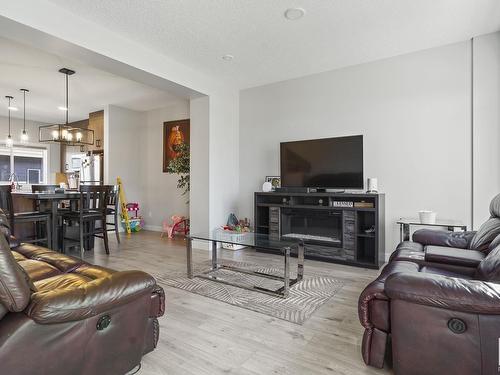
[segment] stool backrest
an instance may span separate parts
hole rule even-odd
[[[111,193],[109,196],[108,202],[108,206],[118,207],[116,206],[118,205],[117,203],[119,199],[119,185],[114,185]]]
[[[105,214],[110,195],[114,189],[114,185],[81,185],[80,188],[81,195],[80,198],[80,211],[83,212],[91,210],[94,211],[99,211]]]
[[[14,228],[14,224],[13,222],[14,218],[13,211],[12,189],[11,185],[0,185],[0,210],[1,208],[9,219],[10,224],[11,228]]]

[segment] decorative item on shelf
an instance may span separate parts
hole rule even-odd
[[[374,204],[371,202],[361,201],[359,202],[355,202],[354,205],[355,208],[374,208]]]
[[[354,202],[350,201],[333,201],[333,207],[344,208],[351,208],[354,206]]]
[[[65,75],[66,89],[66,107],[64,107],[66,115],[65,118],[65,124],[44,125],[39,127],[39,142],[44,143],[49,142],[66,144],[71,146],[86,145],[94,145],[94,131],[90,129],[71,125],[69,122],[69,76],[74,74],[76,72],[67,68],[63,68],[58,71]]]
[[[267,181],[263,183],[262,187],[262,191],[265,192],[269,192],[273,191],[273,188],[271,183]]]
[[[27,143],[29,139],[26,129],[26,93],[30,91],[27,89],[21,89],[19,90],[23,92],[23,128],[20,139],[21,143],[25,144]]]
[[[374,234],[376,232],[375,225],[372,225],[372,226],[364,230],[364,233],[367,234]]]
[[[434,224],[436,223],[437,213],[432,211],[426,210],[422,210],[418,212],[420,221],[423,224]]]
[[[368,178],[367,183],[367,193],[378,193],[378,182],[377,178]]]
[[[11,134],[11,112],[12,108],[11,101],[13,98],[13,96],[6,96],[6,97],[8,100],[8,135],[5,140],[5,145],[10,148],[13,147],[13,140]]]
[[[265,181],[271,183],[272,187],[272,191],[275,191],[276,189],[281,187],[281,177],[277,176],[266,176]]]

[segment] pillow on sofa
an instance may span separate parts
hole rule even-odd
[[[492,217],[483,223],[472,239],[470,246],[470,248],[474,250],[485,251],[487,252],[490,244],[500,233],[500,218],[496,217]]]
[[[500,282],[500,246],[497,246],[482,260],[476,270],[476,276],[477,278],[485,281],[496,282],[496,283]]]

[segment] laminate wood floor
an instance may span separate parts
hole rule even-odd
[[[364,287],[377,275],[378,271],[306,260],[304,272],[328,272],[331,276],[345,281],[345,285],[333,298],[314,313],[312,317],[301,326],[227,304],[174,288],[165,288],[167,303],[165,315],[160,320],[160,339],[157,349],[143,358],[141,375],[165,374],[170,375],[203,375],[230,374],[253,375],[276,374],[284,375],[333,374],[353,375],[360,374],[390,374],[389,369],[379,370],[365,366],[360,353],[360,348],[363,330],[358,320],[357,309],[358,296]],[[127,237],[123,235],[120,246],[110,234],[111,255],[107,256],[102,248],[101,241],[97,240],[96,249],[86,255],[86,261],[119,270],[138,269],[155,274],[186,269],[185,240],[160,239],[160,233],[144,231]],[[250,248],[238,251],[223,251],[223,258],[266,264],[282,264],[281,256],[258,253]],[[194,262],[205,260],[209,257],[209,252],[202,250],[194,250]]]

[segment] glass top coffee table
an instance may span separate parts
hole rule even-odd
[[[303,279],[304,265],[304,253],[305,249],[303,240],[299,238],[295,239],[277,239],[266,234],[246,233],[242,235],[234,236],[222,236],[219,231],[212,233],[197,233],[189,235],[187,239],[187,274],[189,278],[197,277],[211,280],[217,282],[263,293],[278,297],[287,298],[289,294],[290,287],[299,282]],[[218,243],[225,243],[269,250],[279,250],[283,256],[284,268],[284,274],[281,276],[249,270],[219,263],[218,260]],[[225,280],[219,276],[213,274],[216,270],[225,269],[232,271],[280,281],[283,281],[283,286],[274,290],[256,286],[251,286],[237,283]],[[192,240],[199,240],[211,243],[212,249],[212,253],[211,266],[209,270],[199,274],[193,274],[192,253]],[[297,274],[296,278],[290,278],[290,256],[292,248],[297,248],[298,259]]]

